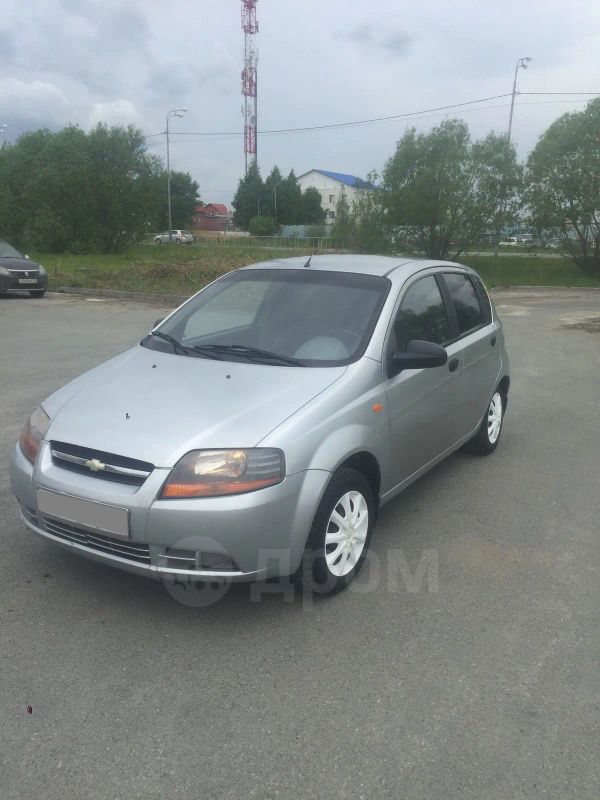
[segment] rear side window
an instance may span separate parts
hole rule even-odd
[[[445,306],[441,294],[434,276],[427,276],[416,281],[407,291],[400,305],[394,325],[397,351],[405,351],[408,343],[412,340],[422,340],[442,344],[450,339],[449,324]]]
[[[457,319],[460,335],[487,323],[487,316],[481,306],[478,294],[468,275],[453,273],[444,273],[444,279],[456,312]]]

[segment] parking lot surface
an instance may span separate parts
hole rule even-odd
[[[41,541],[22,526],[8,484],[8,454],[28,413],[48,394],[79,373],[138,341],[165,309],[155,305],[50,294],[42,300],[0,298],[0,358],[2,427],[0,431],[0,792],[2,798],[94,799],[253,798],[351,798],[596,799],[600,796],[598,667],[599,615],[600,334],[589,319],[600,316],[600,291],[526,291],[497,293],[494,298],[505,324],[514,374],[501,446],[489,459],[454,454],[383,509],[373,542],[374,559],[354,587],[337,596],[309,603],[240,585],[209,607],[177,602],[163,585],[94,564]]]

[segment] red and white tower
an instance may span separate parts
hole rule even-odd
[[[259,31],[256,8],[258,0],[242,0],[242,28],[244,32],[244,68],[242,72],[242,93],[244,97],[243,113],[244,117],[244,143],[245,165],[246,173],[251,163],[256,163],[257,157],[257,79],[258,51],[256,47],[256,35]]]

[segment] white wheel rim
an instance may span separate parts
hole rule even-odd
[[[503,408],[501,396],[497,391],[492,398],[488,411],[487,426],[488,438],[491,444],[494,444],[497,440],[500,434]]]
[[[328,569],[334,576],[339,577],[346,575],[355,567],[364,549],[369,525],[368,505],[363,495],[357,491],[350,491],[343,495],[336,504],[327,524],[325,539],[325,557]]]

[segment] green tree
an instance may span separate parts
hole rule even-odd
[[[282,209],[280,205],[282,199],[281,189],[283,182],[283,178],[278,167],[274,166],[271,172],[264,183],[264,188],[263,197],[260,210],[262,216],[270,217],[279,222],[285,222],[281,215]]]
[[[232,203],[234,209],[233,220],[235,225],[242,230],[247,230],[250,220],[261,213],[261,202],[264,198],[264,184],[257,164],[252,163],[249,168],[247,173],[244,177],[240,179],[236,193]]]
[[[345,193],[343,190],[338,199],[336,206],[335,218],[331,236],[339,243],[346,244],[350,242],[353,226],[351,216],[351,210]]]
[[[137,129],[99,125],[87,134],[74,125],[57,132],[40,130],[24,134],[15,143],[0,149],[0,177],[2,184],[0,207],[0,227],[5,237],[20,246],[55,252],[70,250],[110,252],[117,250],[133,238],[145,236],[152,228],[163,228],[166,224],[166,174],[161,161],[147,153],[143,135]],[[188,224],[197,196],[198,186],[187,173],[173,173],[175,220],[182,225]]]
[[[386,222],[386,215],[384,203],[384,195],[380,189],[374,190],[363,190],[359,192],[354,201],[350,213],[350,245],[354,250],[364,253],[383,253],[389,251],[391,244],[391,239],[389,227]],[[373,185],[377,185],[378,177],[376,173],[371,173],[368,177],[368,181]]]
[[[596,275],[600,275],[600,98],[595,98],[583,111],[567,113],[554,122],[540,138],[527,163],[527,190],[525,196],[533,224],[539,231],[552,231],[561,238],[563,252],[584,270]]]
[[[277,229],[277,225],[275,221],[272,217],[262,216],[254,216],[249,222],[248,229],[251,234],[255,236],[270,236],[276,233]]]
[[[198,194],[200,185],[186,172],[171,172],[171,200],[173,229],[189,228],[195,207],[199,202]],[[168,226],[168,203],[166,195],[167,177],[165,172],[160,176],[163,187],[162,195],[164,199],[161,216],[166,230]]]
[[[423,251],[431,258],[447,258],[451,249],[455,258],[467,244],[476,241],[491,228],[499,233],[502,226],[514,218],[518,210],[521,173],[514,149],[505,136],[491,133],[481,142],[472,143],[467,124],[459,120],[447,120],[427,133],[418,134],[414,128],[407,131],[398,144],[394,156],[387,162],[384,172],[384,203],[386,219],[396,243]]]
[[[292,170],[282,183],[277,197],[278,215],[278,220],[281,224],[290,225],[295,225],[301,223],[302,209],[302,193],[297,179],[293,170]]]
[[[515,148],[506,135],[490,132],[485,138],[472,145],[472,154],[474,174],[474,185],[471,197],[471,229],[470,237],[472,241],[478,240],[482,233],[493,232],[495,247],[500,240],[503,229],[518,222],[522,205],[523,169],[518,160]]]
[[[322,197],[318,190],[314,187],[308,187],[302,194],[300,222],[306,225],[319,225],[325,223],[325,212],[322,206]]]

